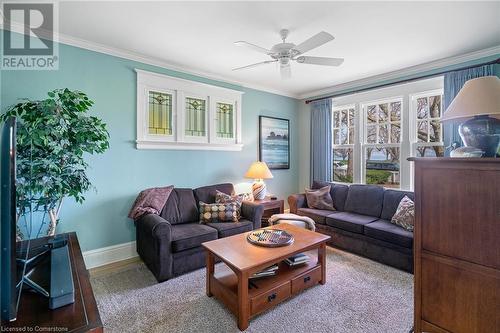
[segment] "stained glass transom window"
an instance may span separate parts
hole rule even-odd
[[[221,103],[217,102],[216,105],[216,129],[217,137],[222,138],[233,138],[234,136],[233,121],[234,113],[232,104],[225,103]]]
[[[148,128],[149,134],[157,134],[172,135],[172,95],[160,92],[150,91],[148,95],[148,107],[149,123]]]
[[[187,97],[185,100],[185,108],[186,112],[185,125],[185,134],[188,136],[206,136],[206,125],[205,127],[206,119],[206,101],[202,99],[193,98]]]

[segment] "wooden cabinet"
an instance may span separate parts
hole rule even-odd
[[[49,331],[56,332],[69,332],[76,333],[91,332],[96,333],[103,332],[103,326],[91,285],[88,272],[85,265],[79,243],[75,232],[67,233],[68,239],[69,251],[75,291],[75,302],[71,304],[52,310],[48,309],[48,299],[38,294],[26,291],[21,294],[17,320],[12,322],[6,322],[2,321],[1,325],[0,332],[45,332]],[[44,237],[39,239],[31,240],[31,247],[35,249],[40,246],[46,245],[48,238]]]
[[[251,316],[261,313],[286,299],[290,296],[290,282],[288,281],[283,284],[279,286],[261,294],[250,299],[251,309]]]
[[[415,193],[416,215],[414,235],[415,291],[415,332],[464,333],[500,333],[500,159],[488,158],[411,158],[415,163]]]
[[[291,288],[292,294],[296,294],[314,285],[318,284],[321,279],[321,267],[317,266],[311,270],[301,275],[296,278],[292,279],[291,284]]]

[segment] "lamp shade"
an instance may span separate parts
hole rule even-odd
[[[477,116],[489,116],[500,119],[500,79],[496,76],[485,76],[467,81],[442,116],[440,121],[463,120]]]
[[[245,175],[246,178],[259,179],[268,179],[273,178],[273,176],[268,167],[266,163],[264,162],[256,161],[258,162],[253,162],[248,170]]]

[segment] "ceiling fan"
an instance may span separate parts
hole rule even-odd
[[[239,41],[235,42],[235,45],[247,47],[261,53],[263,53],[271,57],[272,59],[232,69],[234,71],[247,69],[267,64],[276,63],[280,63],[280,73],[282,78],[287,78],[291,77],[291,60],[295,61],[299,63],[327,66],[339,66],[344,62],[344,58],[335,58],[308,56],[301,55],[324,44],[335,39],[332,35],[326,32],[322,31],[313,36],[300,44],[296,45],[295,44],[286,42],[289,32],[286,28],[279,31],[283,43],[275,44],[270,50],[245,41]]]

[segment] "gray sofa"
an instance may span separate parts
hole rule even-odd
[[[135,221],[136,231],[137,252],[159,282],[167,280],[171,278],[205,266],[205,254],[201,245],[204,242],[237,234],[261,227],[261,219],[263,212],[263,206],[250,202],[242,202],[242,218],[237,222],[199,224],[198,202],[214,203],[216,190],[229,194],[234,193],[233,184],[226,183],[196,188],[198,189],[175,188],[169,197],[160,215],[148,214],[141,217]]]
[[[332,236],[328,244],[413,273],[413,233],[389,222],[396,210],[400,201],[405,195],[414,200],[413,192],[385,189],[381,186],[371,185],[344,185],[324,182],[314,181],[312,188],[317,189],[331,184],[330,192],[336,211],[308,208],[305,195],[297,194],[289,196],[288,200],[291,213],[311,217],[316,223],[317,231]]]

